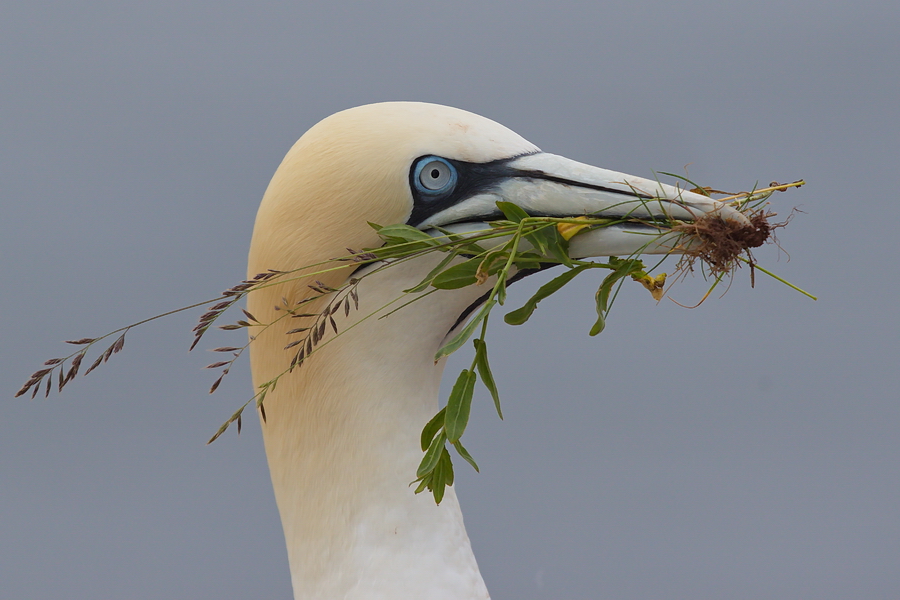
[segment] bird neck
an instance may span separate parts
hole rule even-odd
[[[439,506],[429,494],[416,494],[410,485],[422,456],[418,438],[422,428],[438,409],[438,392],[444,361],[435,364],[432,357],[459,314],[473,299],[457,292],[437,292],[383,319],[363,318],[413,286],[433,265],[426,262],[386,270],[391,279],[379,274],[363,279],[358,289],[359,309],[345,316],[343,310],[334,315],[340,336],[329,334],[299,369],[281,379],[265,400],[266,419],[262,426],[270,471],[287,544],[295,598],[362,598],[472,599],[489,598],[469,543],[455,491],[450,488]],[[255,386],[269,380],[288,365],[292,354],[283,348],[292,339],[285,334],[298,323],[284,318],[258,336],[252,356]],[[251,297],[251,312],[266,314],[285,291],[273,287],[269,296]],[[302,310],[315,313],[313,302]]]

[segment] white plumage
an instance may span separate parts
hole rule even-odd
[[[445,361],[434,363],[433,356],[462,313],[485,292],[481,287],[437,292],[383,319],[369,319],[315,353],[299,370],[282,379],[266,399],[267,421],[262,425],[270,471],[286,540],[296,599],[471,599],[488,597],[467,537],[457,499],[451,487],[439,507],[429,494],[415,495],[409,486],[421,457],[418,437],[423,425],[437,411],[439,384]],[[735,210],[698,195],[547,154],[505,127],[472,113],[440,106],[416,103],[387,103],[360,107],[332,115],[309,130],[288,153],[268,187],[257,216],[249,258],[250,276],[268,269],[291,270],[346,254],[346,248],[374,247],[380,240],[367,223],[467,226],[496,214],[496,200],[510,200],[532,212],[564,216],[662,210],[681,219],[717,211],[725,218],[744,219]],[[424,257],[364,278],[359,289],[360,308],[338,322],[343,331],[420,281],[441,258]],[[626,229],[602,229],[575,238],[572,255],[589,256],[669,251],[664,242],[645,247],[648,237]],[[259,385],[286,369],[292,354],[284,350],[287,330],[296,325],[283,320],[261,332],[251,348],[254,384]],[[480,170],[459,171],[459,180],[440,197],[417,188],[412,169],[421,157],[439,157],[451,165],[481,165]],[[290,303],[309,297],[309,277],[251,293],[247,308],[262,322],[273,321],[283,297]],[[346,270],[315,276],[329,286],[340,287],[349,275]],[[639,195],[665,198],[649,206]],[[312,313],[322,307],[320,299],[303,309]]]

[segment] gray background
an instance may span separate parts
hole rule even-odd
[[[0,598],[289,598],[290,575],[256,424],[207,448],[207,436],[252,392],[245,364],[210,398],[209,353],[186,353],[196,312],[135,330],[112,363],[47,400],[12,400],[11,395],[40,362],[68,350],[60,340],[98,334],[166,309],[213,296],[242,277],[254,212],[269,178],[289,146],[314,122],[340,109],[377,100],[414,99],[459,106],[502,122],[550,152],[641,176],[688,167],[692,178],[728,190],[805,177],[808,187],[773,198],[782,215],[797,205],[804,211],[779,237],[791,260],[772,245],[757,253],[763,264],[821,296],[815,303],[763,276],[752,290],[744,269],[726,297],[688,311],[667,300],[656,306],[638,286],[626,287],[601,337],[588,338],[596,280],[585,279],[543,305],[525,328],[496,327],[489,338],[508,419],[500,423],[483,392],[466,443],[482,465],[481,476],[460,466],[458,488],[476,554],[494,598],[900,598],[900,385],[898,351],[896,210],[900,83],[900,10],[894,2],[514,2],[394,3],[158,2],[6,2],[0,20],[0,354]],[[675,289],[674,298],[692,304],[706,287],[696,278]],[[519,284],[512,302],[521,301],[540,281]]]

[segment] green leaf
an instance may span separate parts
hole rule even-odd
[[[465,236],[450,231],[440,227],[435,227],[436,230],[443,234],[446,240],[437,239],[446,243],[445,241],[454,242],[453,246],[458,252],[475,256],[484,254],[487,250]]]
[[[434,277],[439,273],[456,257],[457,253],[453,252],[445,257],[435,268],[430,271],[420,283],[413,287],[402,291],[406,293],[416,293],[422,291],[430,286]]]
[[[443,474],[445,486],[452,486],[455,480],[452,460],[451,456],[445,447],[441,455],[441,459],[439,461],[439,465]]]
[[[524,236],[541,255],[545,256],[549,256],[549,247],[552,242],[552,238],[548,234],[548,226],[540,224],[530,230],[525,232]]]
[[[445,485],[440,460],[431,475],[428,484],[428,488],[432,493],[436,504],[439,505],[443,498],[445,490]]]
[[[464,262],[453,266],[437,274],[432,281],[432,286],[438,289],[456,289],[477,283],[477,278],[476,274],[482,259],[477,256]]]
[[[542,262],[546,262],[541,255],[531,251],[527,251],[525,252],[517,253],[513,260],[513,262],[519,270],[530,269],[537,269],[541,267]]]
[[[481,277],[493,275],[500,271],[506,264],[508,257],[508,253],[501,251],[493,251],[486,254],[479,265],[476,274],[476,279],[481,273]]]
[[[526,239],[539,251],[542,256],[554,258],[561,263],[571,267],[572,263],[568,253],[568,241],[561,236],[555,223],[543,223],[537,225],[534,229],[525,234]]]
[[[538,224],[529,231],[525,232],[525,237],[541,255],[555,258],[567,266],[571,266],[571,260],[568,254],[568,243],[559,233],[555,224],[549,223],[545,224]],[[530,217],[527,212],[515,204],[508,202],[498,201],[496,204],[508,220],[518,224],[523,220]]]
[[[500,305],[504,305],[507,295],[507,276],[508,272],[504,273],[501,273],[496,283],[495,282],[496,297],[497,301]]]
[[[635,259],[628,259],[624,260],[616,257],[610,257],[609,263],[614,269],[603,281],[595,294],[596,308],[598,316],[597,320],[594,324],[589,332],[589,336],[594,336],[602,332],[605,327],[605,318],[609,308],[609,298],[616,283],[622,279],[634,273],[642,271],[644,268],[642,261]]]
[[[605,328],[605,313],[601,311],[599,302],[598,300],[597,309],[598,317],[589,332],[589,336],[595,336],[602,332]]]
[[[615,268],[603,281],[597,294],[598,311],[602,307],[603,312],[608,311],[608,299],[612,291],[614,285],[621,279],[644,269],[642,261],[635,259],[629,259],[625,260],[614,257],[610,257],[610,265]]]
[[[500,201],[496,202],[497,206],[509,221],[516,223],[520,222],[524,219],[529,218],[529,215],[520,207],[510,202]]]
[[[421,447],[423,451],[427,450],[437,433],[444,426],[444,418],[446,407],[444,407],[426,424],[421,433]]]
[[[435,499],[436,504],[440,504],[444,496],[445,492],[447,486],[452,485],[454,476],[452,466],[452,462],[446,448],[443,448],[438,461],[434,468],[429,486]]]
[[[491,308],[496,304],[496,300],[492,299],[487,302],[481,309],[465,326],[459,333],[437,351],[434,357],[435,363],[443,357],[451,354],[460,348],[471,336],[476,326],[489,315]]]
[[[525,323],[530,317],[536,308],[538,303],[560,289],[580,273],[585,270],[593,266],[589,264],[585,264],[570,269],[541,286],[533,296],[521,307],[505,315],[504,320],[507,324],[514,325],[519,325]]]
[[[384,244],[380,247],[364,249],[374,254],[381,259],[407,256],[425,250],[433,249],[441,245],[441,241],[435,239],[428,234],[413,227],[403,224],[398,224],[382,227],[369,223],[376,229]]]
[[[555,225],[548,229],[548,237],[552,238],[548,242],[550,256],[554,257],[567,267],[572,267],[572,263],[569,254],[569,241],[564,238]]]
[[[475,366],[483,384],[489,391],[493,399],[499,418],[503,419],[499,395],[488,361],[486,342],[482,339],[476,339],[472,341],[476,349],[475,360]]]
[[[480,472],[480,470],[473,458],[470,454],[461,443],[460,441],[452,442],[452,443],[458,454],[472,466],[476,471],[476,472]]]
[[[432,472],[437,464],[442,451],[445,447],[446,435],[443,431],[432,440],[417,470],[417,477],[421,478]]]
[[[383,227],[377,230],[380,237],[386,240],[389,238],[403,240],[409,242],[419,241],[424,242],[429,245],[436,246],[440,244],[440,242],[428,234],[414,227],[404,224],[396,224]]]
[[[476,376],[475,372],[464,369],[460,374],[451,391],[446,408],[444,420],[444,430],[447,440],[451,442],[457,442],[465,430],[469,418]]]

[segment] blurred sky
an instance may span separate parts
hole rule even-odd
[[[601,337],[589,338],[596,280],[587,278],[546,302],[524,328],[496,326],[490,334],[494,370],[505,401],[506,421],[499,422],[482,391],[466,441],[482,468],[480,476],[460,464],[457,487],[476,555],[494,599],[888,598],[900,595],[900,372],[895,174],[900,153],[900,4],[888,2],[563,2],[207,2],[6,2],[0,29],[0,354],[0,599],[290,598],[287,560],[257,426],[205,447],[208,437],[252,392],[246,363],[211,397],[208,352],[186,353],[197,312],[131,331],[125,350],[104,367],[47,400],[12,399],[12,394],[41,362],[69,350],[60,340],[93,336],[167,309],[214,296],[242,278],[253,219],[264,188],[286,150],[312,124],[336,110],[380,100],[424,100],[470,109],[507,125],[549,152],[640,176],[672,170],[727,191],[804,177],[808,186],[773,198],[777,212],[805,211],[778,235],[785,252],[771,246],[756,253],[762,264],[820,296],[816,303],[759,274],[753,290],[744,269],[726,296],[689,311],[666,299],[657,306],[637,285],[624,289]],[[706,288],[698,278],[675,289],[673,298],[691,305]],[[515,287],[512,307],[540,285],[537,277]],[[232,341],[225,333],[203,346]]]

